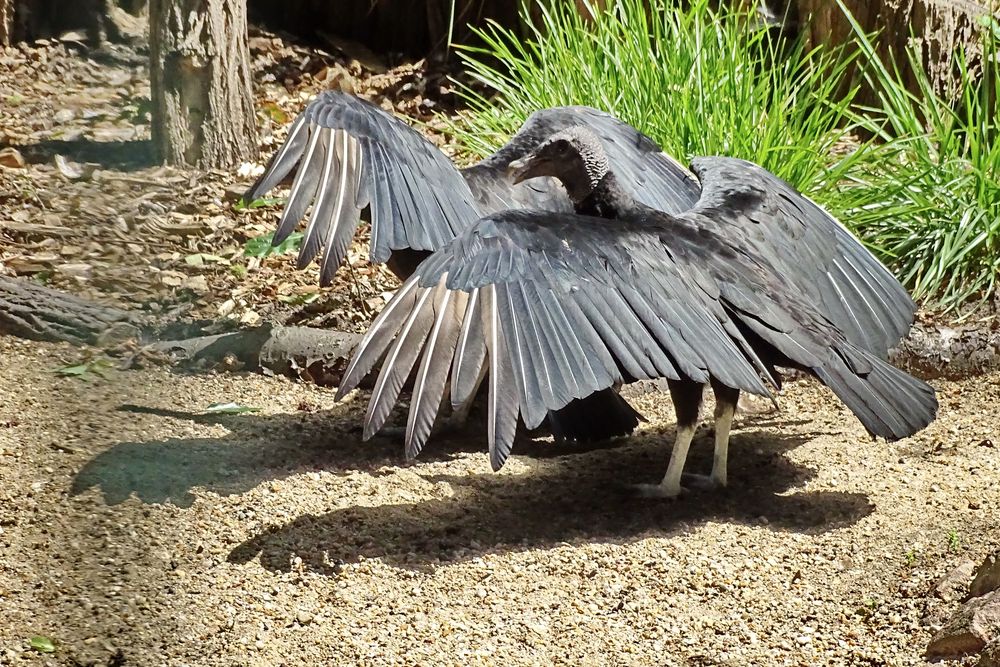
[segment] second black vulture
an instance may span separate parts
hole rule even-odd
[[[507,143],[487,158],[460,170],[449,158],[412,127],[372,103],[338,91],[326,91],[316,96],[293,123],[285,140],[243,199],[251,202],[274,188],[295,169],[295,177],[272,242],[280,244],[310,212],[298,260],[301,269],[323,252],[320,285],[327,285],[342,262],[365,208],[370,207],[371,236],[370,255],[372,262],[385,263],[404,281],[422,259],[448,242],[486,214],[517,208],[570,212],[572,204],[556,179],[540,178],[515,183],[506,169],[510,162],[523,157],[552,135],[571,126],[585,125],[598,136],[607,154],[640,192],[639,199],[661,210],[679,213],[698,199],[698,187],[693,175],[639,131],[604,111],[582,106],[548,108],[533,113]]]
[[[529,428],[538,424],[548,411],[621,382],[665,377],[679,418],[676,440],[666,475],[649,493],[673,498],[680,492],[683,467],[698,418],[703,386],[711,383],[717,395],[715,455],[711,482],[725,485],[729,428],[740,390],[770,397],[768,385],[780,386],[779,366],[802,369],[833,390],[872,435],[894,440],[914,434],[935,418],[937,404],[933,388],[884,362],[884,352],[912,316],[912,302],[872,255],[840,252],[847,230],[784,182],[755,164],[728,158],[697,158],[691,166],[701,181],[700,199],[687,211],[674,215],[641,204],[622,186],[600,141],[584,127],[559,132],[509,168],[516,180],[545,175],[559,178],[573,199],[576,213],[513,210],[487,215],[421,264],[379,315],[355,352],[337,396],[353,389],[384,356],[365,420],[366,437],[381,427],[418,359],[407,429],[407,455],[415,456],[427,437],[450,378],[452,404],[460,404],[477,389],[488,360],[488,439],[491,464],[498,470],[509,456],[519,416]],[[840,285],[836,294],[812,298],[824,281],[807,287],[801,277],[825,275]],[[853,329],[828,304],[846,303]]]
[[[401,280],[410,277],[419,262],[487,214],[515,208],[569,212],[573,205],[557,180],[543,177],[515,183],[507,169],[511,161],[523,157],[556,132],[582,123],[598,136],[608,154],[639,191],[640,199],[665,211],[682,211],[698,199],[698,187],[693,175],[639,131],[607,113],[584,106],[549,108],[533,113],[510,140],[490,156],[464,169],[458,169],[444,153],[411,127],[371,103],[335,90],[320,93],[293,122],[285,141],[243,198],[249,202],[269,192],[295,169],[290,192],[272,241],[276,245],[285,240],[309,212],[298,260],[301,269],[322,253],[320,284],[327,285],[344,259],[365,207],[371,224],[370,258],[374,262],[385,262]],[[571,403],[550,417],[549,426],[558,438],[572,440],[600,440],[632,432],[642,417],[610,388]],[[464,413],[468,405],[456,407]]]

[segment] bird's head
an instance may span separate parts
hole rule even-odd
[[[548,138],[526,156],[509,164],[508,173],[515,184],[530,178],[548,176],[559,179],[574,200],[585,198],[609,171],[608,161],[601,142],[595,134],[584,126],[575,126],[557,133]]]

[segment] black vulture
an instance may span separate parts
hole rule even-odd
[[[402,281],[411,275],[419,261],[488,214],[512,208],[565,211],[573,206],[554,179],[534,178],[516,184],[507,169],[510,162],[523,157],[557,132],[582,125],[596,135],[622,186],[641,203],[666,213],[680,213],[695,205],[702,190],[694,176],[644,134],[610,114],[584,106],[551,108],[534,112],[506,145],[475,165],[461,170],[419,133],[375,105],[334,90],[318,95],[295,120],[284,143],[243,199],[253,200],[272,189],[299,166],[273,241],[277,245],[291,233],[312,205],[304,241],[298,259],[301,268],[311,262],[326,245],[319,282],[327,285],[343,259],[364,208],[369,205],[372,221],[371,260],[386,262]],[[910,330],[916,307],[903,287],[842,224],[784,184],[776,184],[771,203],[788,214],[731,222],[753,237],[756,249],[855,343],[881,357]]]
[[[287,238],[312,206],[298,258],[299,269],[306,266],[326,247],[321,263],[320,285],[328,285],[342,262],[366,206],[371,224],[370,258],[374,262],[385,262],[400,279],[406,280],[421,261],[485,215],[514,208],[569,212],[573,205],[556,179],[538,178],[515,183],[506,169],[510,162],[526,155],[557,131],[584,123],[599,137],[608,155],[619,164],[620,172],[634,184],[641,200],[664,211],[683,211],[698,199],[698,187],[693,175],[641,132],[605,112],[581,106],[544,109],[532,114],[508,143],[482,161],[462,170],[418,132],[375,105],[343,92],[327,91],[318,95],[295,120],[284,142],[243,198],[249,202],[271,190],[297,167],[289,195],[272,242],[277,245]],[[631,433],[642,417],[610,388],[577,400],[550,416],[549,427],[560,440],[602,440]],[[470,403],[457,409],[462,416]]]
[[[452,403],[458,405],[475,392],[488,366],[488,439],[491,465],[498,470],[509,456],[519,416],[529,428],[572,400],[624,382],[665,377],[679,418],[675,445],[663,482],[646,490],[652,495],[677,496],[705,385],[712,384],[718,398],[713,484],[725,485],[729,429],[740,390],[771,397],[768,385],[780,387],[779,366],[804,370],[830,388],[858,418],[871,435],[893,440],[913,434],[932,421],[938,408],[933,388],[884,362],[885,351],[910,325],[914,304],[894,279],[839,223],[780,179],[753,163],[720,157],[694,159],[692,166],[701,183],[700,199],[684,213],[670,214],[640,203],[622,184],[616,166],[592,132],[580,126],[554,134],[529,155],[508,165],[514,180],[553,175],[565,185],[577,212],[510,210],[487,215],[424,261],[377,317],[352,358],[337,396],[352,390],[384,355],[365,420],[366,437],[381,427],[419,358],[407,425],[407,456],[416,456],[427,437],[450,379]]]
[[[557,131],[586,124],[600,139],[609,157],[619,165],[620,173],[636,186],[639,200],[667,212],[682,212],[698,199],[698,185],[692,174],[639,131],[605,112],[582,106],[545,109],[533,113],[509,142],[482,161],[459,170],[446,155],[410,126],[370,103],[339,91],[324,91],[311,101],[290,127],[287,138],[243,198],[250,202],[271,190],[298,166],[273,242],[282,243],[312,207],[298,259],[300,269],[307,265],[326,247],[321,263],[320,283],[327,286],[343,260],[364,208],[370,207],[371,236],[370,255],[372,262],[385,263],[404,281],[424,257],[446,244],[484,215],[514,208],[570,212],[572,205],[561,185],[552,178],[538,178],[515,184],[506,169],[511,161],[523,157]]]

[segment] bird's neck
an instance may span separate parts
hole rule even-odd
[[[612,172],[608,171],[596,181],[582,197],[574,197],[574,206],[577,213],[585,215],[607,218],[618,218],[625,217],[636,208],[636,202],[620,185]]]

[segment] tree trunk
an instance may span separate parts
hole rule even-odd
[[[197,166],[201,168],[230,168],[257,155],[257,126],[253,102],[247,33],[246,0],[151,0],[149,4],[150,23],[151,79],[153,109],[152,140],[161,159],[169,164]]]
[[[9,46],[12,42],[14,23],[14,0],[0,0],[0,46]]]
[[[966,47],[977,42],[977,19],[1000,9],[998,0],[844,0],[845,5],[866,32],[878,32],[877,43],[880,55],[885,62],[889,63],[895,60],[909,79],[911,89],[915,89],[912,73],[904,66],[906,49],[912,41],[920,47],[925,66],[938,93],[953,94],[957,80],[952,56],[956,49]],[[811,44],[842,44],[849,40],[852,30],[850,25],[839,6],[831,0],[783,0],[786,6],[790,5],[801,29],[805,32]]]

